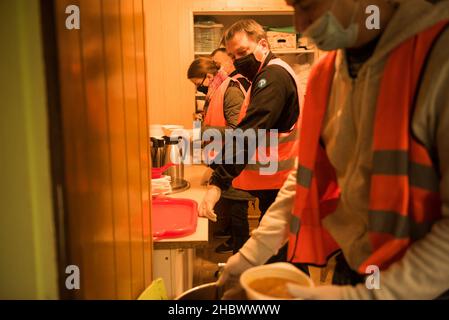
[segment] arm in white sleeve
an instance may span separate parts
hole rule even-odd
[[[240,253],[250,262],[254,265],[259,265],[263,264],[272,256],[276,254],[279,250],[287,241],[290,218],[293,207],[296,190],[296,169],[291,172],[283,186],[280,190],[275,201],[267,211],[262,219],[258,228],[252,232],[251,237],[240,250]]]
[[[370,290],[366,288],[365,284],[361,284],[355,287],[351,287],[347,286],[343,288],[342,295],[344,299],[435,299],[449,289],[449,218],[447,216],[435,224],[431,232],[423,239],[413,244],[402,259],[398,262],[394,264],[387,270],[380,273],[380,289]],[[446,203],[446,215],[448,208]]]

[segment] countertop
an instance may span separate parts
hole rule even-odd
[[[154,242],[154,249],[161,249],[190,248],[207,245],[209,231],[208,227],[209,223],[207,218],[198,217],[197,228],[195,233],[189,236],[178,238],[160,240]],[[184,170],[184,177],[190,184],[190,188],[182,192],[172,194],[167,196],[171,198],[181,198],[195,200],[199,205],[203,197],[207,187],[200,185],[201,178],[207,167],[203,165],[185,165]]]

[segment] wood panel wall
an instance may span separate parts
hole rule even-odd
[[[173,0],[169,1],[159,0],[144,0],[144,7],[146,22],[146,45],[147,59],[149,67],[148,74],[148,82],[149,104],[152,124],[172,124],[183,125],[188,128],[192,127],[194,107],[194,87],[187,79],[187,70],[194,57],[193,13],[197,12],[248,11],[271,11],[275,12],[292,11],[291,7],[287,6],[285,0]]]
[[[149,151],[146,73],[144,34],[143,0],[55,0],[55,9],[59,66],[61,111],[64,151],[66,230],[68,264],[78,265],[81,273],[81,289],[73,292],[76,299],[135,299],[152,281],[151,259],[152,245],[150,222],[149,171]],[[66,9],[70,5],[78,5],[81,13],[81,30],[69,30],[65,29]]]

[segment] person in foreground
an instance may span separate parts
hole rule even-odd
[[[449,287],[449,172],[449,58],[449,1],[443,1],[435,5],[423,0],[392,1],[384,0],[288,0],[288,4],[294,6],[297,30],[313,40],[319,48],[330,52],[314,66],[310,76],[300,123],[300,142],[297,169],[289,177],[258,227],[240,251],[229,259],[217,284],[231,287],[224,296],[231,297],[237,290],[236,283],[241,273],[252,266],[263,264],[289,240],[288,261],[299,264],[325,266],[330,257],[337,257],[332,285],[311,288],[291,287],[290,291],[295,297],[309,299],[447,299]],[[367,29],[368,7],[375,5],[380,11],[380,29]],[[364,276],[379,268],[379,286],[371,287],[366,285]]]

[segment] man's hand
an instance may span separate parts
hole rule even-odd
[[[221,194],[221,190],[217,186],[211,185],[207,187],[207,189],[206,193],[199,207],[199,216],[208,218],[209,219],[214,222],[218,221],[217,220],[217,216],[214,211],[215,204],[219,201]]]
[[[343,299],[342,290],[343,287],[341,286],[332,285],[315,287],[310,287],[302,286],[290,283],[288,283],[287,286],[288,290],[296,299],[313,300],[339,300]]]

